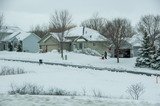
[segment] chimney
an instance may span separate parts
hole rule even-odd
[[[83,31],[82,33],[84,36],[85,29],[84,25],[83,27]]]

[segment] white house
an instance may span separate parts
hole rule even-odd
[[[5,32],[3,32],[3,36],[0,41],[1,41],[0,50],[7,50],[12,51],[16,51],[18,46],[20,45],[23,52],[38,52],[39,50],[39,46],[38,42],[40,39],[41,38],[36,35],[37,34],[25,32],[17,28],[18,29],[12,28],[6,28]],[[10,46],[9,48],[10,45],[12,49],[10,50]],[[1,31],[0,33],[2,33]],[[15,30],[12,30],[13,29]]]

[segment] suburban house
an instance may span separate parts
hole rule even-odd
[[[119,57],[124,58],[128,58],[133,57],[132,49],[133,51],[132,46],[132,45],[126,41],[123,41],[119,50]],[[115,46],[112,44],[111,43],[110,48],[108,52],[111,54],[111,57],[117,57]]]
[[[84,50],[88,48],[89,48],[98,52],[102,55],[106,50],[109,56],[110,55],[112,57],[116,57],[116,53],[114,45],[106,38],[97,31],[94,30],[89,28],[83,27],[75,27],[65,32],[64,43],[64,50],[71,51]],[[120,55],[119,56],[123,58],[128,58],[133,57],[138,55],[139,48],[141,48],[141,46],[142,36],[139,35],[135,35],[130,38],[128,38],[124,41],[122,43],[121,47],[119,51]],[[48,52],[54,50],[59,50],[60,47],[59,42],[60,42],[59,37],[58,37],[60,33],[50,33],[45,36],[39,41],[40,49],[44,52]]]
[[[107,47],[108,47],[107,43],[107,39],[96,31],[95,30],[83,27],[76,27],[66,31],[65,30],[64,45],[64,50],[71,51],[82,50],[82,51],[87,48],[89,48],[93,50],[95,50],[101,54],[103,54],[106,50],[107,52]],[[58,37],[60,33],[49,33],[39,41],[40,47],[43,51],[44,52],[46,52],[54,50],[58,50],[60,48],[59,41],[60,43],[59,37]]]
[[[0,49],[1,51],[5,50],[12,51],[17,51],[18,48],[21,48],[21,51],[26,52],[39,52],[39,46],[38,42],[40,39],[40,37],[39,37],[33,33],[30,33],[22,31],[20,28],[16,27],[3,27],[3,28],[0,32]]]

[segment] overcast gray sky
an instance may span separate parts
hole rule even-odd
[[[79,24],[84,20],[90,18],[94,13],[99,12],[99,15],[106,18],[111,19],[117,17],[128,18],[132,23],[134,25],[137,23],[140,18],[140,16],[147,14],[159,14],[160,16],[160,0],[4,0],[5,2],[1,8],[5,16],[5,22],[7,25],[14,26],[18,26],[24,30],[29,30],[32,25],[40,24],[47,24],[49,23],[49,19],[54,10],[59,10],[66,9],[72,14],[74,23]]]

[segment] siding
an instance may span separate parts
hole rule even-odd
[[[44,42],[42,41],[44,41],[43,39],[40,43],[40,46],[44,53],[45,52],[49,52],[53,50],[57,50],[60,49],[59,43],[56,39],[51,36]],[[62,44],[64,45],[63,46],[64,50],[70,51],[71,47],[70,48],[70,43],[66,42]],[[47,37],[46,36],[46,38],[47,38]],[[44,37],[44,39],[45,39],[45,38]]]
[[[29,36],[22,41],[22,45],[23,51],[30,52],[34,52],[32,53],[39,52],[39,46],[38,41],[41,39],[37,37],[33,34],[29,34],[31,35]]]
[[[49,37],[44,43],[43,40],[40,42],[40,46],[44,53],[45,52],[46,52],[54,50],[58,50],[59,46],[58,41],[51,36],[52,37]]]
[[[79,44],[82,43],[83,43],[83,47],[85,48],[89,48],[95,50],[101,54],[102,54],[106,51],[108,51],[108,47],[107,44],[108,46],[107,42],[102,42],[94,41],[92,42],[75,42],[76,44],[76,48],[79,49]]]

